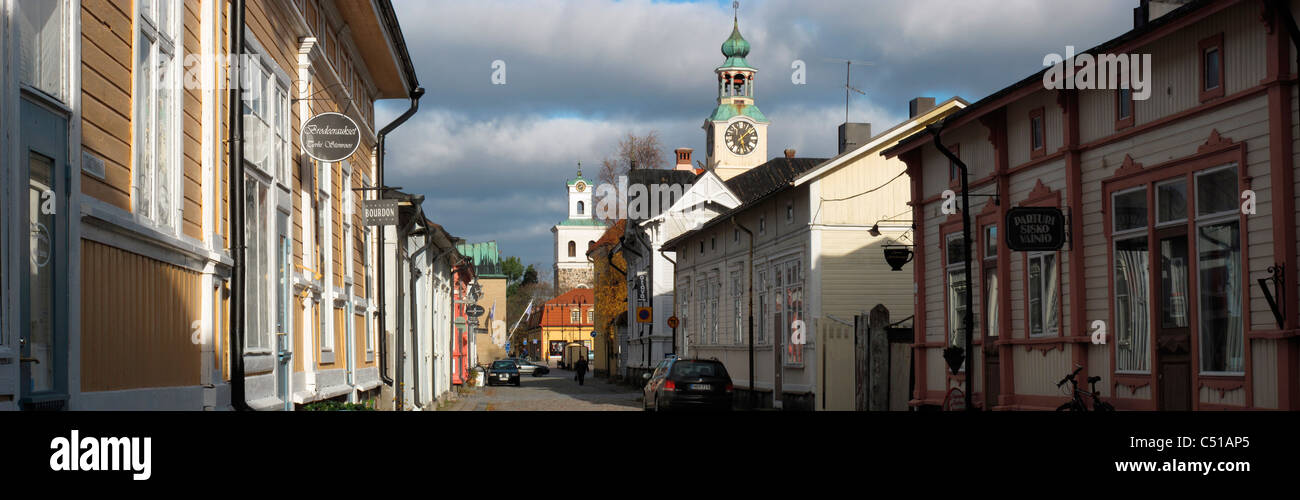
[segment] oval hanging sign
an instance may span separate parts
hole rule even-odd
[[[1061,210],[1055,207],[1016,207],[1008,210],[1006,217],[1006,245],[1013,251],[1054,251],[1062,248],[1065,241],[1065,218]]]
[[[301,134],[301,142],[305,153],[312,158],[322,162],[337,162],[349,158],[359,147],[361,140],[360,130],[356,123],[348,116],[333,112],[327,112],[315,116],[308,120],[303,126]]]

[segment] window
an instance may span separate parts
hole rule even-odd
[[[578,201],[576,207],[576,212],[579,216],[584,214],[585,206],[584,202],[580,201]]]
[[[138,7],[136,42],[134,110],[133,116],[135,153],[133,169],[134,181],[132,186],[134,210],[139,220],[169,232],[175,232],[179,218],[180,168],[180,99],[179,60],[176,56],[178,35],[177,2],[143,0],[136,3]]]
[[[773,269],[775,283],[773,291],[773,301],[774,305],[773,320],[774,331],[782,335],[783,348],[782,353],[785,366],[803,366],[804,338],[799,338],[800,334],[807,336],[806,325],[801,333],[797,322],[803,322],[803,289],[801,260],[797,258],[777,264]]]
[[[964,255],[968,243],[962,233],[955,233],[948,236],[945,242],[945,253],[947,285],[947,301],[948,345],[956,347],[969,347],[964,345],[965,333],[964,329],[967,312],[965,295],[968,291]]]
[[[574,241],[570,241],[567,248],[569,257],[576,257],[576,245]]]
[[[794,210],[792,202],[787,202],[786,209],[786,218],[787,222],[792,222],[794,219]]]
[[[1116,122],[1115,128],[1117,130],[1133,126],[1134,124],[1134,101],[1131,89],[1124,88],[1116,90],[1115,96]]]
[[[997,255],[998,237],[996,225],[990,225],[985,227],[984,242],[984,257],[987,259],[995,259]]]
[[[756,285],[757,297],[756,304],[758,311],[755,327],[756,344],[763,344],[767,342],[766,335],[766,325],[770,320],[768,317],[769,312],[768,301],[768,284],[766,271],[759,271],[757,274],[757,281]]]
[[[1112,194],[1112,229],[1115,236],[1114,249],[1114,260],[1116,367],[1117,372],[1147,373],[1149,369],[1150,352],[1149,345],[1150,333],[1149,310],[1149,272],[1147,191],[1145,187],[1139,187]]]
[[[710,239],[710,249],[711,251],[716,250],[716,236],[712,236]]]
[[[739,240],[739,229],[733,229],[733,242],[738,242]]]
[[[1028,282],[1030,337],[1057,335],[1058,327],[1059,299],[1059,287],[1057,267],[1057,253],[1049,253],[1031,254],[1028,258]]]
[[[989,225],[984,228],[984,259],[981,274],[983,276],[984,286],[982,293],[982,299],[985,311],[984,320],[984,331],[988,337],[996,337],[1000,333],[998,328],[999,298],[996,254],[997,246],[997,225]]]
[[[719,338],[719,326],[720,322],[719,307],[719,301],[721,289],[721,284],[716,272],[710,276],[709,283],[709,319],[710,317],[709,329],[710,343],[716,345],[720,343]]]
[[[570,316],[570,324],[580,324],[580,313],[579,309],[572,309]]]
[[[744,324],[742,318],[744,312],[742,302],[743,296],[743,282],[740,271],[732,271],[731,276],[732,302],[733,314],[733,335],[734,343],[738,345],[744,344],[745,340],[744,333]]]
[[[1223,34],[1220,33],[1202,40],[1199,44],[1200,64],[1200,98],[1201,102],[1225,96],[1224,82],[1225,72],[1225,63],[1223,55]]]
[[[707,277],[702,277],[697,283],[697,293],[696,293],[698,308],[698,316],[699,320],[696,335],[696,344],[704,344],[708,341],[706,333],[709,328],[708,299],[708,290]]]
[[[277,75],[276,64],[270,57],[262,53],[254,47],[248,50],[248,63],[244,68],[245,97],[243,104],[245,135],[245,160],[261,169],[284,185],[290,184],[290,174],[288,170],[290,149],[288,124],[289,108],[287,81]],[[329,186],[325,183],[320,189],[328,190]]]
[[[587,323],[590,324],[594,324],[594,309],[588,309],[587,312]]]
[[[67,0],[18,1],[14,5],[18,12],[16,17],[17,33],[15,41],[19,41],[19,76],[21,83],[39,91],[62,102],[67,102],[67,62],[69,58]]]
[[[1040,107],[1031,111],[1029,116],[1030,124],[1030,135],[1031,157],[1039,157],[1044,155],[1046,150],[1045,137],[1044,108]]]
[[[1196,174],[1197,252],[1199,306],[1198,313],[1200,344],[1200,372],[1238,374],[1244,372],[1244,349],[1242,299],[1241,237],[1236,202],[1238,189],[1236,164]]]
[[[705,250],[704,246],[704,242],[701,240],[699,243],[699,251],[700,255],[703,255]]]
[[[248,308],[246,323],[247,333],[247,350],[268,348],[268,330],[273,328],[270,312],[272,285],[271,250],[270,229],[266,222],[269,217],[266,185],[250,177],[246,177],[245,201],[248,221],[245,228],[247,277],[246,292]]]
[[[759,233],[761,234],[765,234],[766,225],[765,222],[765,216],[760,215],[759,220]]]

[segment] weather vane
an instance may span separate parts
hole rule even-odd
[[[733,18],[738,19],[738,13],[739,5],[740,5],[738,0],[733,0]]]

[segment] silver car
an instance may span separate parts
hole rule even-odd
[[[510,358],[518,367],[521,376],[526,375],[530,375],[537,377],[549,373],[549,368],[545,366],[537,364],[521,358]]]

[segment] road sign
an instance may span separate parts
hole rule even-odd
[[[679,319],[675,316],[670,316],[667,320],[667,325],[671,328],[677,328],[679,324]]]
[[[595,331],[591,331],[590,335],[593,339],[597,337],[598,335],[599,334]]]
[[[653,318],[652,313],[652,307],[637,307],[636,319],[638,323],[651,323]]]
[[[466,313],[472,318],[477,318],[481,316],[485,313],[485,309],[480,305],[474,304],[467,307]]]
[[[1065,217],[1058,207],[1015,207],[1008,210],[1006,217],[1006,242],[1009,249],[1017,251],[1055,251],[1063,247],[1065,240]]]
[[[384,226],[397,225],[398,221],[398,201],[394,199],[381,199],[379,200],[364,200],[363,205],[363,212],[364,224],[367,226]]]

